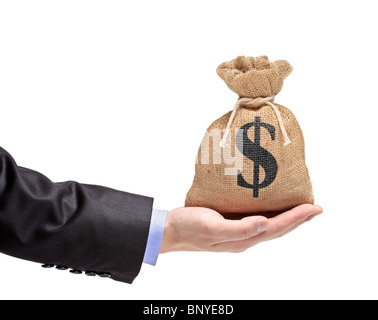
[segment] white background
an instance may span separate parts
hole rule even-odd
[[[0,1],[0,145],[12,154],[19,165],[40,171],[54,181],[74,180],[85,183],[97,184],[155,197],[155,208],[172,209],[182,205],[193,178],[195,157],[202,137],[210,123],[233,108],[237,98],[215,73],[217,65],[241,55],[268,55],[271,60],[286,59],[295,67],[275,101],[290,108],[297,117],[305,136],[307,161],[317,203],[323,206],[324,214],[285,237],[258,245],[241,254],[213,253],[171,253],[160,256],[156,267],[144,265],[139,276],[132,285],[40,268],[38,264],[0,255],[0,299],[377,299],[378,281],[377,233],[378,215],[376,201],[378,194],[377,182],[378,108],[376,100],[378,64],[376,1],[165,1]]]

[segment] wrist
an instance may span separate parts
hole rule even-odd
[[[171,215],[171,211],[169,211],[167,216],[165,224],[164,229],[160,250],[160,254],[165,253],[172,251],[172,245],[174,241],[172,239],[172,230]]]
[[[180,215],[178,214],[177,210],[182,209],[181,208],[169,211],[167,217],[165,225],[161,244],[160,253],[165,253],[173,251],[187,251],[186,246],[182,236],[180,236],[180,228],[178,227],[180,224],[180,218],[179,220]]]

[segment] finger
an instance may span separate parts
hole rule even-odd
[[[265,233],[267,237],[271,237],[282,233],[308,218],[310,216],[314,214],[322,212],[322,207],[309,204],[303,204],[270,219],[269,224],[269,231]]]
[[[309,221],[310,221],[317,216],[321,214],[322,213],[317,213],[312,215],[311,215],[304,220],[295,225],[290,228],[279,234],[277,234],[273,237],[268,240],[270,240],[281,237],[293,231],[299,227],[301,225]]]
[[[261,234],[262,235],[252,236],[251,238],[243,240],[235,241],[224,242],[215,244],[212,247],[213,251],[222,252],[241,252],[261,242],[269,240],[280,237],[294,230],[304,223],[311,220],[316,216],[320,214],[320,212],[318,212],[309,216],[281,233],[274,233],[273,236],[269,236],[269,230]]]
[[[254,236],[248,239],[236,241],[232,241],[217,243],[211,246],[211,250],[215,252],[242,252],[260,242],[255,238],[259,237]]]
[[[268,228],[269,221],[266,217],[260,216],[249,216],[251,217],[246,217],[240,220],[233,220],[223,219],[217,226],[216,235],[217,233],[216,241],[217,243],[222,242],[235,241],[244,240],[250,238],[263,232]]]
[[[256,236],[254,240],[260,242],[271,240],[282,236],[294,230],[302,224],[310,220],[324,211],[320,206],[316,205],[301,205],[280,215],[270,219],[269,223],[269,230],[260,235]],[[307,214],[312,211],[314,213]]]

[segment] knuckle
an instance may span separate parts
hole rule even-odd
[[[246,225],[241,225],[240,228],[240,235],[242,239],[248,239],[250,234],[249,231],[249,230]]]
[[[294,210],[291,209],[287,211],[290,216],[292,220],[296,220],[298,215]]]
[[[212,223],[214,224],[208,224],[204,226],[204,230],[207,235],[211,237],[215,237],[222,234],[223,233],[223,229],[221,224],[217,223]]]

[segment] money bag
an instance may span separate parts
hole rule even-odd
[[[281,91],[284,79],[293,71],[291,65],[285,60],[270,62],[267,56],[253,57],[240,56],[233,60],[220,64],[217,69],[217,73],[232,91],[238,94],[239,98],[233,110],[225,114],[210,125],[201,143],[196,160],[194,181],[186,197],[185,206],[207,207],[215,210],[229,218],[239,218],[243,216],[260,214],[269,217],[276,215],[301,204],[314,202],[312,187],[305,159],[304,138],[300,127],[293,113],[287,108],[274,102],[276,95]]]

